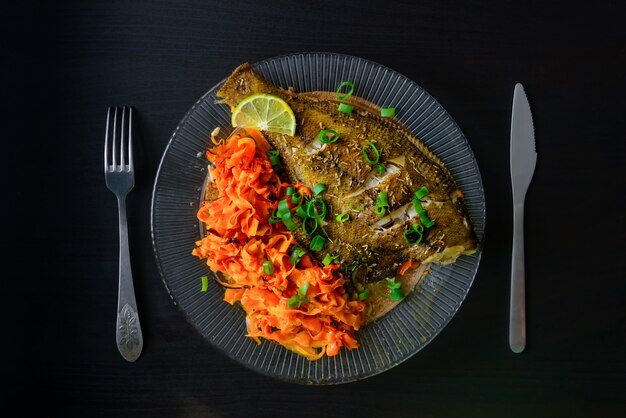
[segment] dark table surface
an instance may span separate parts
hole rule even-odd
[[[3,248],[6,259],[4,317],[8,331],[2,363],[9,389],[2,391],[6,401],[25,393],[20,411],[82,417],[379,416],[514,416],[619,416],[626,412],[626,277],[621,262],[625,256],[626,121],[626,35],[616,2],[606,3],[483,1],[324,2],[320,1],[116,1],[62,2],[2,11],[3,68],[4,188],[8,195]],[[357,383],[326,387],[307,387],[280,382],[246,369],[215,350],[200,337],[168,297],[156,267],[150,236],[151,191],[161,155],[176,125],[193,103],[240,63],[300,51],[329,51],[365,57],[394,69],[420,84],[447,109],[466,135],[478,162],[486,189],[487,227],[483,257],[471,291],[453,320],[434,341],[399,367]],[[144,353],[134,365],[122,360],[114,341],[117,292],[117,217],[115,197],[105,188],[101,164],[106,107],[122,103],[136,108],[137,184],[128,201],[134,280],[145,339]],[[512,209],[508,165],[508,147],[512,91],[516,81],[524,83],[534,112],[539,157],[526,208],[528,347],[521,355],[508,349],[507,332]]]

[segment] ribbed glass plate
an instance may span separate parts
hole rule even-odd
[[[342,350],[339,355],[312,362],[266,340],[260,346],[246,336],[244,311],[223,301],[224,288],[211,285],[206,293],[200,293],[200,276],[211,274],[204,262],[190,254],[200,235],[199,222],[196,217],[207,172],[207,162],[203,153],[210,144],[209,135],[218,126],[227,134],[230,129],[230,111],[227,105],[216,104],[215,93],[223,83],[219,83],[198,100],[178,125],[163,155],[154,186],[152,206],[152,239],[157,262],[168,292],[192,325],[213,345],[235,360],[256,371],[287,381],[308,384],[328,384],[343,383],[365,378],[384,371],[404,361],[428,344],[446,325],[458,309],[470,288],[479,265],[481,250],[471,256],[460,257],[456,263],[445,266],[434,265],[429,273],[398,307],[374,323],[363,327],[356,335],[361,347],[354,350]],[[396,72],[376,63],[352,56],[324,53],[304,53],[271,58],[252,66],[275,85],[285,88],[293,87],[298,91],[334,91],[341,81],[350,80],[356,87],[355,94],[379,105],[396,107],[399,119],[438,156],[444,161],[464,193],[468,210],[478,238],[482,242],[485,223],[485,197],[479,170],[472,152],[462,132],[442,106],[417,84]],[[225,77],[234,69],[225,69]]]

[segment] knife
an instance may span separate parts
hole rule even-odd
[[[524,236],[524,208],[525,196],[536,166],[537,155],[536,151],[533,121],[529,103],[522,84],[516,83],[514,91],[512,109],[510,143],[510,162],[513,203],[513,236],[511,270],[510,318],[509,327],[509,344],[512,351],[516,353],[522,352],[526,345],[525,302]]]

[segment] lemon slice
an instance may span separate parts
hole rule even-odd
[[[241,101],[233,111],[231,120],[233,127],[250,128],[294,136],[296,129],[296,119],[292,110],[284,100],[276,96],[262,93],[258,93],[247,97]]]

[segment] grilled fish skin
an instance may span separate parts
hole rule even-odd
[[[279,96],[287,102],[296,116],[297,129],[294,137],[264,131],[269,143],[280,152],[288,179],[293,183],[301,182],[311,188],[318,183],[327,184],[327,192],[322,196],[328,208],[327,220],[319,226],[328,239],[324,252],[313,254],[321,259],[326,253],[337,254],[341,263],[357,262],[366,267],[363,281],[371,282],[395,276],[398,266],[409,259],[422,263],[438,262],[446,264],[454,261],[459,255],[475,253],[478,244],[464,204],[463,194],[442,161],[396,120],[379,116],[376,106],[359,98],[351,97],[346,102],[356,105],[352,115],[338,112],[333,92],[311,92],[301,93],[276,87],[264,79],[248,64],[243,64],[234,71],[216,95],[233,108],[243,99],[254,93],[265,93]],[[435,225],[424,230],[422,242],[410,247],[404,240],[404,231],[415,223],[420,223],[412,203],[414,192],[424,185],[430,192],[421,202]],[[361,151],[365,141],[373,142],[380,153],[380,161],[387,169],[381,174],[377,174],[375,165],[371,165],[364,159]],[[331,144],[322,144],[316,138],[321,129],[332,129],[339,133],[341,139]],[[386,192],[390,206],[387,214],[381,217],[376,214],[374,208],[380,192]],[[293,235],[303,247],[308,248],[311,239],[297,230]],[[343,223],[335,222],[335,214],[350,213],[350,221]],[[362,204],[365,210],[358,212],[351,209]]]

